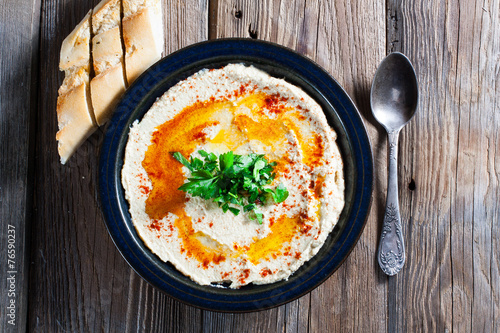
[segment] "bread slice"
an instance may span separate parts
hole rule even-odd
[[[161,0],[123,0],[123,18],[122,22],[123,32],[123,37],[125,48],[125,61],[127,81],[130,84],[150,66],[160,59],[164,46],[163,28]]]
[[[91,11],[84,18],[66,38],[62,43],[60,57],[59,69],[65,72],[65,78],[58,92],[57,107],[58,131],[55,138],[58,142],[58,150],[62,164],[64,164],[82,143],[94,132],[96,128],[90,97],[89,77],[90,63],[90,23]]]
[[[92,17],[92,29],[94,36],[92,39],[92,47],[93,65],[95,76],[91,81],[91,97],[96,121],[99,126],[104,124],[111,116],[117,102],[124,92],[126,88],[126,84],[124,76],[123,59],[123,52],[121,40],[120,24],[121,20],[121,5],[120,0],[102,0],[94,9]]]

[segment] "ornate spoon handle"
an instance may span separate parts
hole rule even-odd
[[[388,132],[389,154],[389,168],[388,189],[386,203],[386,209],[383,223],[383,227],[378,252],[378,261],[381,268],[385,274],[392,276],[398,273],[404,265],[405,259],[405,255],[404,242],[402,233],[398,199],[397,159],[399,130]]]

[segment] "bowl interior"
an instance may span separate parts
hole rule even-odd
[[[234,45],[224,52],[215,52],[213,47],[204,47],[195,51],[197,45],[163,59],[140,77],[128,90],[120,103],[108,128],[101,155],[101,196],[106,223],[113,240],[126,260],[143,278],[175,298],[192,305],[217,311],[248,311],[272,307],[294,299],[308,292],[321,283],[341,265],[353,247],[362,231],[371,195],[371,152],[367,135],[355,106],[339,85],[325,72],[312,62],[287,49],[264,42],[266,51],[270,50],[269,45],[276,48],[266,57],[260,52],[234,52]],[[282,78],[305,91],[320,104],[330,125],[337,134],[337,141],[344,163],[345,193],[345,205],[337,224],[318,253],[306,263],[287,280],[265,285],[250,284],[239,289],[230,289],[217,286],[201,286],[179,272],[171,264],[163,262],[147,248],[137,234],[131,220],[121,183],[121,169],[130,126],[133,122],[142,118],[157,98],[178,82],[204,68],[221,68],[229,63],[241,63],[254,66],[277,78]],[[292,52],[291,56],[298,57],[295,64],[282,56],[288,52]],[[359,149],[360,143],[368,146],[368,153]],[[232,45],[233,41],[224,41]]]

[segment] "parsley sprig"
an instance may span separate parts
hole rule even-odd
[[[275,203],[281,203],[290,195],[284,185],[280,183],[274,190],[265,186],[270,184],[277,175],[273,172],[276,162],[269,163],[265,156],[260,154],[237,155],[231,151],[217,156],[213,153],[200,150],[198,152],[204,160],[191,156],[189,161],[179,152],[172,153],[173,157],[188,168],[192,174],[186,183],[179,187],[180,190],[207,200],[213,199],[224,212],[231,211],[234,215],[238,215],[241,209],[233,206],[241,206],[244,212],[252,212],[249,216],[252,220],[256,219],[262,225],[263,212],[257,207],[264,204],[269,196],[273,198]]]

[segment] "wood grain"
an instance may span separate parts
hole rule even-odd
[[[406,220],[407,260],[405,271],[389,283],[389,293],[409,297],[395,297],[389,301],[389,331],[462,331],[494,332],[498,330],[498,255],[492,251],[498,248],[498,158],[494,154],[500,145],[498,139],[498,91],[499,67],[500,7],[498,1],[447,1],[430,6],[424,2],[403,2],[398,6],[393,6],[390,11],[399,18],[396,24],[399,36],[405,36],[396,48],[407,54],[415,65],[420,85],[419,112],[402,134],[400,156],[401,206],[406,208],[403,215]],[[415,190],[409,192],[407,187],[414,180]]]
[[[30,133],[36,110],[36,88],[37,82],[39,17],[40,13],[40,2],[36,0],[29,1],[4,1],[0,3],[0,44],[4,47],[0,48],[0,221],[0,302],[1,306],[0,317],[0,332],[21,332],[26,330],[28,294],[28,280],[30,231],[30,218],[32,213],[33,171],[33,137]],[[22,27],[18,22],[23,22]]]
[[[2,263],[0,274],[0,332],[8,330],[5,308],[7,300],[6,268],[7,224],[16,224],[18,309],[16,331],[53,332],[67,331],[184,332],[412,332],[416,331],[463,332],[500,332],[500,71],[500,0],[388,1],[266,0],[190,0],[186,1],[164,0],[165,36],[165,55],[189,44],[211,38],[240,36],[277,42],[313,59],[334,76],[358,105],[372,142],[375,171],[373,202],[366,228],[356,247],[341,268],[316,290],[284,306],[251,314],[226,314],[200,310],[179,303],[150,286],[129,267],[117,251],[106,230],[97,193],[97,161],[104,128],[95,133],[63,167],[59,163],[55,136],[57,125],[55,110],[57,91],[64,75],[58,71],[59,51],[62,40],[98,0],[7,0],[0,4],[0,92],[0,259]],[[402,51],[412,60],[418,76],[420,96],[418,113],[400,135],[399,195],[407,252],[407,262],[401,273],[388,279],[379,269],[375,258],[385,204],[387,154],[385,133],[371,115],[369,103],[370,84],[376,68],[385,55],[393,51]],[[30,264],[28,276],[26,254],[22,249],[29,248]],[[26,299],[29,276],[29,305]]]
[[[463,248],[458,248],[453,238],[451,263],[453,276],[458,275],[458,279],[452,281],[453,295],[453,311],[461,315],[453,319],[453,327],[471,327],[479,331],[492,332],[498,329],[499,314],[498,305],[498,274],[498,252],[493,254],[493,247],[498,248],[498,229],[500,218],[498,213],[499,155],[494,153],[500,146],[498,138],[498,130],[500,126],[498,115],[500,111],[499,101],[500,57],[500,26],[499,18],[500,6],[498,1],[486,1],[478,4],[471,1],[454,3],[458,11],[459,26],[457,31],[455,65],[455,88],[450,95],[450,106],[456,115],[457,140],[456,145],[457,152],[455,189],[452,193],[452,237],[457,235],[459,241],[463,241]]]

